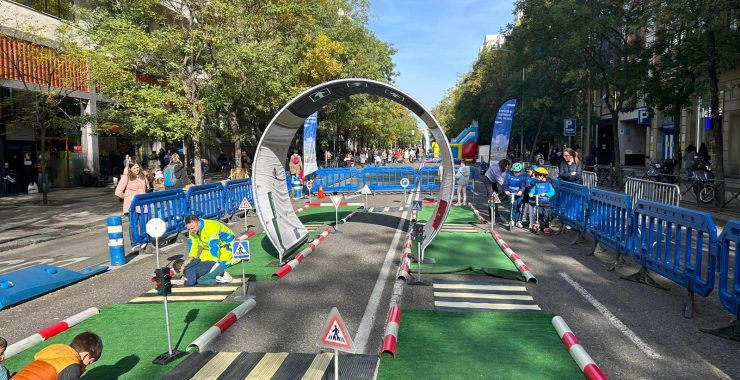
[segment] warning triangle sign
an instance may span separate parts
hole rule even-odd
[[[343,198],[343,196],[341,195],[332,195],[330,198],[335,208],[339,207],[340,204]]]
[[[319,339],[318,345],[322,347],[335,349],[350,353],[354,352],[354,344],[343,320],[336,307],[333,307],[322,330],[322,333]]]
[[[365,184],[361,191],[361,194],[367,195],[371,195],[372,193],[372,192],[367,184]]]
[[[244,197],[241,202],[239,208],[239,210],[247,210],[252,209],[252,207],[250,203],[247,198],[248,197]]]

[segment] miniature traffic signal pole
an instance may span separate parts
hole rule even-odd
[[[154,281],[156,286],[157,293],[163,297],[168,348],[167,352],[160,355],[152,361],[153,363],[163,365],[167,364],[186,354],[186,351],[173,350],[172,345],[170,322],[168,308],[168,302],[167,295],[171,293],[172,286],[170,268],[166,266],[160,268],[159,253],[159,247],[158,238],[162,236],[166,231],[166,224],[161,218],[152,218],[146,225],[146,233],[155,238],[155,250],[156,264]]]

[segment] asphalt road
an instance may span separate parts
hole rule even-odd
[[[671,290],[665,291],[619,279],[619,274],[630,274],[638,270],[627,260],[616,273],[606,271],[614,259],[614,253],[602,252],[593,257],[584,256],[591,250],[591,242],[570,247],[573,231],[563,236],[537,235],[516,228],[513,232],[504,231],[504,237],[538,277],[538,284],[527,284],[528,289],[544,312],[562,316],[597,363],[609,378],[670,379],[717,379],[740,378],[740,344],[698,332],[699,327],[719,327],[733,318],[721,308],[715,292],[707,298],[696,297],[693,320],[682,318],[686,291],[655,275],[659,282]],[[398,227],[405,228],[402,213],[360,214],[341,227],[343,234],[333,234],[291,273],[282,280],[250,284],[249,292],[257,297],[257,306],[210,346],[211,350],[260,352],[316,352],[319,331],[332,306],[338,308],[362,353],[377,354],[382,339],[383,325],[391,298],[397,297],[403,308],[431,308],[431,287],[397,286],[394,278],[401,245]],[[124,303],[152,287],[149,279],[155,266],[153,255],[143,254],[125,266],[0,312],[0,334],[12,342],[32,334],[39,329],[88,307]],[[10,260],[67,259],[73,269],[108,262],[107,237],[104,222],[98,227],[87,227],[80,231],[45,242],[0,252],[0,274],[8,269]],[[398,206],[401,195],[374,196],[373,206]],[[174,245],[163,252],[162,257],[184,252],[183,246]],[[243,220],[237,219],[231,225],[243,229]],[[251,215],[248,223],[258,225]],[[482,203],[483,196],[474,199]]]

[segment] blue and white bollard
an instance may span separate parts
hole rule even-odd
[[[111,263],[112,266],[120,266],[125,264],[125,252],[123,239],[122,218],[119,216],[111,216],[107,218],[109,244]]]

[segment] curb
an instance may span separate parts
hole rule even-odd
[[[394,359],[396,357],[395,353],[396,349],[397,339],[401,318],[401,309],[396,303],[390,309],[386,325],[382,348],[379,355],[381,358],[385,352],[390,353]]]
[[[40,330],[36,333],[30,336],[8,346],[5,352],[5,357],[9,358],[41,342],[46,340],[99,313],[99,309],[92,307],[81,312]]]
[[[585,376],[590,380],[606,380],[607,378],[582,346],[570,328],[560,316],[554,316],[552,320],[552,324],[560,337],[566,349],[579,366]]]
[[[296,257],[280,268],[272,275],[273,279],[281,279],[298,266],[300,262],[315,250],[317,246],[321,244],[325,239],[328,235],[332,233],[332,228],[327,228],[315,239],[310,243],[308,247],[296,255]]]
[[[249,299],[238,306],[217,322],[187,346],[186,351],[190,351],[191,349],[196,348],[201,351],[216,338],[222,334],[235,322],[256,306],[256,301],[253,299]]]
[[[497,242],[509,259],[512,261],[519,271],[525,278],[525,282],[530,282],[537,283],[537,279],[524,262],[510,247],[502,238],[499,232],[495,230],[491,230],[491,234],[496,242]]]

